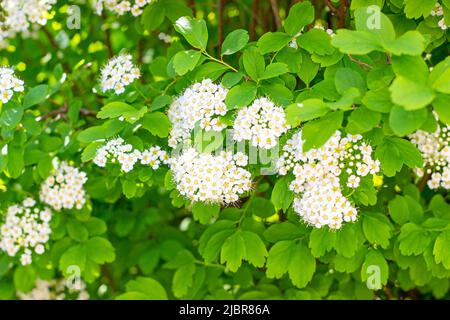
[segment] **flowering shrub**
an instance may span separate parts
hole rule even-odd
[[[449,48],[450,4],[449,0],[213,1],[161,0],[43,1],[1,1],[0,7],[0,299],[449,299],[450,271],[450,71]]]

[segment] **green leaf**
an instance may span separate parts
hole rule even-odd
[[[37,278],[38,278],[38,275],[36,271],[33,267],[29,265],[27,266],[22,266],[20,265],[15,269],[14,273],[13,278],[15,288],[20,292],[21,292],[25,293],[30,291],[35,287]]]
[[[372,111],[362,106],[353,111],[348,118],[348,122],[347,127],[348,132],[352,134],[361,134],[369,131],[379,124],[381,117],[380,113]]]
[[[164,20],[165,16],[165,10],[164,6],[159,3],[161,2],[152,2],[147,5],[143,11],[141,18],[141,22],[144,27],[147,31],[151,31],[154,30],[160,26]]]
[[[290,42],[292,38],[288,34],[281,32],[267,32],[258,40],[257,44],[259,51],[262,55],[272,52],[278,52]]]
[[[409,141],[399,138],[386,138],[377,148],[375,152],[376,158],[380,160],[382,169],[386,176],[391,177],[401,170],[404,163],[411,168],[420,167],[424,166],[422,156],[418,149]]]
[[[405,136],[410,134],[414,132],[420,128],[426,120],[428,112],[426,109],[408,111],[403,108],[398,106],[394,106],[390,113],[389,120],[389,124],[394,133],[399,136]]]
[[[236,108],[250,105],[255,98],[257,93],[257,89],[256,85],[252,82],[245,82],[241,84],[234,87],[230,89],[226,97],[225,102],[229,110],[236,109]]]
[[[271,243],[275,243],[284,240],[293,240],[298,238],[305,233],[296,225],[290,222],[283,222],[279,223],[273,224],[268,228],[264,232],[264,238]]]
[[[107,104],[101,108],[101,109],[97,114],[97,118],[101,119],[116,118],[122,116],[126,113],[131,112],[136,112],[137,109],[130,105],[126,103],[120,101],[116,101]]]
[[[449,251],[450,245],[450,230],[448,230],[440,233],[436,240],[434,244],[433,250],[433,254],[435,258],[436,263],[442,263],[445,268],[449,270],[450,270],[450,249]]]
[[[430,83],[433,89],[442,93],[449,94],[450,94],[450,59],[446,59],[446,60],[440,63],[434,68],[433,69],[430,75]]]
[[[310,53],[314,53],[320,55],[328,55],[333,54],[334,50],[335,50],[331,44],[331,38],[323,29],[314,28],[301,35],[297,38],[297,42],[300,48],[304,49]]]
[[[161,96],[157,96],[153,101],[151,107],[151,111],[155,111],[165,107],[166,106],[171,104],[172,102],[172,97],[167,95],[159,95]]]
[[[245,47],[249,40],[249,36],[248,31],[241,29],[237,29],[228,34],[225,39],[222,45],[221,52],[222,55],[229,55],[233,54],[237,52]]]
[[[378,245],[385,249],[389,247],[389,241],[392,235],[392,226],[386,216],[380,213],[368,213],[363,216],[363,230],[364,234],[367,239],[371,244]]]
[[[429,232],[423,228],[413,223],[408,223],[402,226],[400,234],[398,238],[400,252],[404,255],[418,255],[423,253],[431,242],[431,238]]]
[[[388,113],[394,105],[391,100],[390,95],[388,88],[381,88],[377,90],[372,90],[368,91],[362,100],[363,104],[369,109],[378,112],[384,113]]]
[[[289,9],[289,13],[287,17],[284,22],[284,28],[287,34],[293,37],[297,35],[304,27],[313,22],[315,16],[315,12],[314,8],[309,1],[304,1],[306,2],[296,3]]]
[[[38,86],[31,88],[25,96],[24,95],[23,102],[23,108],[26,109],[39,104],[43,102],[48,98],[49,92],[49,86],[47,85],[38,85]]]
[[[346,224],[343,228],[336,232],[335,248],[338,254],[348,258],[353,257],[356,252],[358,248],[358,243],[356,240],[356,234],[354,230],[353,225]]]
[[[437,94],[436,98],[433,102],[433,108],[437,113],[438,115],[440,120],[448,125],[450,124],[450,108],[448,107],[450,104],[450,97],[449,95],[441,94]]]
[[[232,272],[236,272],[241,265],[242,260],[246,260],[253,265],[257,267],[263,266],[267,255],[268,254],[264,244],[258,235],[257,236],[254,232],[238,230],[226,239],[221,249],[220,258],[221,263],[226,263],[226,265]]]
[[[76,245],[71,247],[63,253],[60,259],[59,268],[65,276],[70,276],[70,271],[73,266],[78,266],[82,272],[85,268],[86,264],[87,256],[86,248],[82,244]]]
[[[247,73],[254,81],[258,81],[258,80],[265,70],[265,63],[264,58],[258,51],[256,47],[249,47],[244,51],[243,56],[243,65]]]
[[[248,208],[248,211],[253,214],[259,217],[263,218],[267,218],[275,214],[276,212],[275,208],[271,201],[261,197],[254,197],[251,201],[251,202]]]
[[[298,74],[301,80],[309,87],[310,82],[315,78],[318,72],[320,65],[312,61],[312,60],[309,54],[304,51],[303,50],[300,69],[298,72]]]
[[[18,146],[9,146],[8,151],[8,171],[11,177],[15,179],[19,177],[22,173],[24,168],[24,151],[22,147]]]
[[[183,75],[187,73],[189,71],[193,70],[197,64],[201,56],[201,52],[200,51],[192,50],[185,50],[187,51],[183,51],[177,52],[173,58],[173,66],[175,70],[175,72],[179,75]]]
[[[294,196],[293,192],[289,189],[290,179],[286,176],[285,176],[278,179],[275,184],[271,196],[271,200],[276,209],[281,209],[286,212],[293,200]]]
[[[313,256],[316,257],[322,257],[325,253],[329,251],[334,247],[336,239],[336,233],[333,232],[325,228],[318,229],[314,228],[311,232],[309,242],[309,247]]]
[[[384,48],[388,51],[395,55],[409,55],[418,56],[422,54],[425,49],[425,45],[426,43],[425,39],[420,32],[413,30],[415,31],[409,31],[405,33],[397,39],[392,41],[386,42],[383,43]]]
[[[332,45],[338,48],[342,53],[360,55],[364,55],[374,51],[382,49],[377,39],[373,34],[363,31],[354,31],[343,29],[339,29],[336,34],[332,39]]]
[[[241,81],[244,75],[240,72],[229,72],[225,74],[222,79],[222,83],[226,88],[230,88],[234,86]]]
[[[364,7],[356,9],[354,13],[355,15],[355,20],[356,30],[366,32],[373,34],[378,41],[382,43],[391,41],[395,40],[395,31],[392,23],[388,17],[381,12],[381,7],[372,6],[370,7]]]
[[[277,62],[278,63],[273,63],[267,66],[263,74],[261,75],[260,80],[268,79],[273,78],[286,73],[289,71],[287,65],[283,63]]]
[[[389,274],[389,267],[382,253],[376,250],[369,250],[366,256],[363,264],[361,270],[361,281],[367,281],[368,286],[373,290],[377,290],[381,289],[383,285],[386,285],[388,280]]]
[[[301,242],[296,244],[295,241],[282,241],[278,242],[270,249],[267,261],[267,269],[266,274],[268,278],[280,278],[287,272],[294,285],[300,288],[305,287],[311,280],[316,268],[316,263],[308,248]]]
[[[393,70],[397,76],[401,76],[420,83],[426,84],[427,80],[429,77],[429,70],[427,65],[423,58],[419,56],[410,56],[404,55],[402,56],[394,56],[391,58]]]
[[[87,228],[80,222],[76,220],[69,220],[66,225],[67,231],[70,237],[75,240],[80,242],[85,241],[88,239],[89,234]]]
[[[302,136],[305,142],[303,148],[304,151],[307,151],[313,148],[318,148],[322,146],[334,133],[334,132],[340,128],[343,120],[343,112],[341,111],[330,113],[321,118],[312,121],[305,124],[302,131]]]
[[[132,280],[127,283],[126,287],[127,293],[117,296],[115,300],[168,300],[167,294],[163,286],[157,281],[151,278],[145,277],[139,277],[135,280]]]
[[[415,110],[423,108],[430,104],[434,100],[435,96],[433,90],[425,85],[412,80],[406,78],[402,76],[398,76],[394,81],[390,89],[392,101],[396,104],[402,106],[407,110]]]
[[[164,138],[168,136],[170,130],[171,124],[168,118],[164,113],[160,112],[151,112],[153,113],[148,113],[143,117],[142,122],[142,127],[150,132],[154,135],[159,137]]]
[[[307,99],[300,103],[295,103],[288,106],[285,111],[286,115],[287,122],[290,126],[294,128],[300,125],[301,123],[321,117],[328,113],[330,110],[326,103],[325,103],[320,99]]]
[[[216,218],[218,217],[220,210],[220,205],[214,204],[209,204],[201,202],[195,202],[192,208],[193,215],[195,220],[200,221],[200,223],[205,224],[211,222],[211,219]]]
[[[348,68],[339,68],[336,72],[334,80],[336,88],[338,93],[343,94],[350,88],[357,88],[362,96],[366,93],[366,86],[365,81],[360,74],[352,69]]]
[[[410,217],[409,214],[409,210],[407,202],[405,198],[401,196],[397,195],[396,195],[394,199],[390,201],[389,202],[388,206],[391,217],[397,224],[402,225],[408,221]]]
[[[407,17],[411,19],[412,18],[416,19],[421,17],[422,16],[427,17],[430,13],[437,1],[433,0],[406,0],[404,1],[405,5],[405,9],[404,10]]]
[[[88,258],[96,263],[101,264],[114,261],[116,256],[114,248],[108,240],[104,238],[100,237],[93,237],[86,242],[86,251]]]
[[[187,16],[183,16],[178,19],[175,23],[174,27],[177,32],[184,36],[184,37],[190,45],[197,49],[206,50],[208,39],[208,32],[205,20],[198,20]]]

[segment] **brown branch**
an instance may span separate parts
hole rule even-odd
[[[258,16],[257,13],[259,9],[259,0],[253,0],[252,5],[252,9],[251,14],[252,12],[252,18],[250,28],[250,38],[251,40],[255,40],[256,38],[256,30],[257,20]]]
[[[226,0],[217,0],[218,23],[218,39],[217,46],[220,53],[221,48],[224,38],[224,12],[224,7]]]
[[[107,47],[108,53],[109,58],[112,58],[114,56],[114,52],[112,47],[111,36],[111,32],[109,28],[110,27],[106,25],[105,28],[105,42]],[[105,24],[107,17],[105,13],[103,11],[102,18]]]
[[[58,50],[59,48],[58,44],[56,42],[53,36],[46,26],[42,26],[42,29],[48,40],[50,44],[54,50]]]
[[[427,170],[427,168],[425,168],[424,171],[425,171],[423,176],[422,177],[419,181],[417,185],[418,188],[421,193],[425,188],[427,184],[427,183],[431,176],[430,174],[426,172]]]
[[[111,289],[112,293],[118,292],[117,291],[118,289],[116,284],[111,274],[107,265],[102,265],[101,268],[102,273],[109,285]]]
[[[277,0],[270,0],[271,7],[273,12],[275,22],[277,29],[281,28],[282,24],[281,23],[281,19],[279,14],[279,10]]]
[[[349,7],[349,1],[347,0],[341,0],[340,3],[339,7],[337,7],[329,0],[325,0],[326,5],[327,5],[334,16],[336,16],[337,20],[337,27],[340,28],[344,28],[346,25],[347,12]]]
[[[373,69],[374,68],[370,65],[362,61],[356,59],[352,57],[353,56],[349,54],[348,56],[350,60],[356,63],[362,67],[365,68],[369,69]]]

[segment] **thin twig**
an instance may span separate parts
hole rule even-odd
[[[282,24],[281,23],[281,19],[279,14],[279,10],[277,0],[270,0],[271,7],[273,12],[275,23],[277,27],[277,29],[281,28]]]
[[[418,188],[421,193],[425,188],[427,184],[427,183],[431,176],[430,174],[426,172],[427,170],[425,167],[425,172],[421,179],[419,181],[417,185]]]
[[[109,58],[112,58],[114,56],[114,52],[112,47],[111,36],[111,32],[109,28],[105,23],[105,42],[107,47],[108,53]],[[102,16],[102,18],[104,22],[106,22],[107,17],[105,13],[103,11]]]
[[[224,7],[226,0],[217,0],[218,23],[218,39],[217,46],[220,53],[222,42],[223,44],[224,36],[224,20],[223,22],[224,16]]]
[[[255,40],[256,38],[256,28],[258,16],[257,11],[258,13],[259,7],[259,0],[253,0],[252,5],[252,11],[251,9],[252,18],[250,28],[250,36],[251,40]]]
[[[54,50],[58,50],[59,49],[58,45],[55,40],[53,36],[46,26],[43,26],[42,29],[48,40],[50,44]]]
[[[358,60],[354,58],[349,54],[348,56],[350,60],[365,68],[369,69],[373,69],[374,68],[370,65],[362,61]]]

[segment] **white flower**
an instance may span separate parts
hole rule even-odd
[[[131,12],[133,16],[137,16],[141,15],[143,11],[143,7],[155,0],[133,0],[135,1],[127,0],[94,0],[94,6],[96,14],[101,15],[104,9],[119,15],[123,15],[128,12]]]
[[[180,143],[182,144],[189,140],[192,131],[197,123],[205,131],[211,130],[220,132],[227,126],[220,121],[219,116],[223,116],[228,112],[225,104],[225,100],[228,90],[219,84],[214,84],[211,79],[206,79],[201,82],[195,83],[188,88],[178,97],[173,101],[168,111],[168,117],[172,124],[172,127],[169,138],[169,146],[174,148]]]
[[[417,146],[422,155],[424,162],[424,166],[431,179],[427,182],[430,189],[436,189],[440,188],[449,189],[450,183],[450,126],[441,124],[439,124],[435,132],[431,133],[420,130],[410,135],[411,142]],[[425,174],[424,170],[416,170],[416,174],[421,177]],[[438,121],[437,114],[435,116]]]
[[[27,265],[32,263],[32,258],[33,250],[37,254],[43,254],[45,250],[44,244],[49,240],[51,231],[49,223],[51,219],[51,212],[49,208],[42,209],[35,207],[36,202],[32,199],[28,198],[23,201],[21,205],[13,205],[8,208],[5,220],[3,224],[0,228],[0,248],[10,256],[20,255],[20,260],[22,265]],[[50,217],[44,221],[41,216]]]
[[[38,279],[35,284],[35,287],[29,292],[25,293],[17,292],[17,296],[22,300],[63,300],[67,299],[74,300],[89,300],[89,294],[86,290],[86,284],[80,279],[76,279],[75,285],[68,279],[60,279],[44,280]]]
[[[136,79],[140,78],[140,70],[132,64],[132,56],[129,54],[121,54],[109,60],[109,61],[101,72],[100,86],[102,91],[105,92],[112,90],[118,95],[124,92],[126,86],[132,83]]]
[[[379,161],[372,158],[373,151],[371,146],[366,144],[359,135],[348,135],[343,137],[340,131],[336,131],[328,141],[321,148],[303,151],[302,131],[299,131],[292,136],[283,147],[283,153],[277,163],[278,173],[285,176],[291,169],[295,177],[289,188],[297,195],[294,205],[294,209],[307,223],[319,228],[326,225],[333,230],[341,227],[343,222],[355,221],[358,212],[347,198],[343,196],[341,189],[342,174],[346,177],[345,186],[352,189],[358,188],[362,177],[379,172]]]
[[[172,42],[172,39],[170,35],[166,34],[161,32],[161,33],[158,34],[158,38],[164,42],[168,44]]]
[[[14,72],[11,68],[5,67],[0,67],[0,101],[3,103],[7,103],[13,96],[14,92],[22,92],[24,89],[24,82],[21,80],[15,77]]]
[[[438,26],[442,29],[440,30],[444,30],[444,31],[448,29],[448,26],[446,25],[445,18],[440,19],[438,22]]]
[[[222,203],[229,204],[237,201],[242,194],[250,190],[252,184],[250,172],[240,166],[237,162],[242,164],[247,162],[246,156],[240,153],[234,155],[230,152],[223,151],[217,156],[205,153],[199,153],[193,148],[189,148],[183,152],[180,156],[171,160],[170,167],[172,171],[174,180],[181,195],[195,202],[199,201],[211,203]]]
[[[0,24],[0,47],[5,48],[8,43],[8,39],[14,38],[17,34],[21,34],[24,36],[29,36],[31,27],[36,27],[40,25],[45,25],[47,22],[47,17],[52,7],[58,1],[54,0],[2,0],[0,3],[0,12],[5,15]]]
[[[444,15],[443,8],[437,1],[435,5],[435,6],[430,13],[431,16],[437,16],[439,17]]]
[[[63,161],[60,163],[55,162],[55,167],[51,175],[41,184],[40,197],[41,202],[47,204],[55,210],[70,209],[76,208],[80,211],[86,202],[86,198],[85,191],[83,187],[88,178],[85,173]],[[44,221],[48,219],[45,215],[41,217]]]
[[[255,100],[251,106],[240,109],[234,122],[233,129],[234,130],[233,139],[237,141],[249,140],[253,146],[266,149],[270,149],[277,145],[279,137],[291,127],[286,122],[286,118],[284,110],[282,107],[275,106],[271,101],[264,97]]]
[[[108,162],[114,163],[118,162],[121,166],[121,170],[125,172],[130,172],[139,161],[143,165],[149,165],[153,170],[157,170],[162,164],[168,164],[169,156],[166,151],[162,150],[159,146],[153,146],[141,152],[141,151],[135,149],[129,144],[125,144],[125,141],[121,138],[108,140],[105,145],[99,148],[93,161],[95,164],[101,167],[105,167]]]

